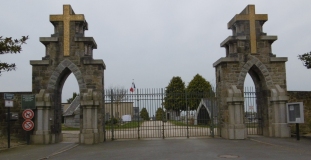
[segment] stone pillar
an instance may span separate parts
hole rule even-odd
[[[50,95],[46,93],[44,89],[41,89],[39,93],[40,94],[36,94],[36,103],[37,111],[35,114],[35,130],[33,134],[32,136],[31,134],[31,139],[32,143],[37,144],[46,144],[53,143],[52,139],[53,139],[49,126],[49,114],[51,106]]]
[[[99,105],[99,101],[97,92],[95,92],[91,89],[88,89],[88,93],[84,93],[80,104],[81,104],[83,115],[82,125],[81,132],[79,138],[79,142],[82,144],[92,144],[99,143],[100,141],[100,135],[99,130],[97,124],[97,112]]]
[[[271,116],[272,114],[271,124],[269,128],[269,136],[272,137],[290,137],[290,128],[287,123],[286,114],[286,104],[288,100],[288,96],[286,94],[285,90],[280,87],[279,85],[275,85],[275,89],[271,89],[270,107],[272,111]]]
[[[228,96],[226,99],[228,107],[228,121],[224,125],[221,132],[223,138],[230,139],[245,139],[247,136],[247,134],[244,122],[244,111],[243,106],[244,98],[243,98],[241,90],[237,89],[236,85],[232,85],[230,89],[228,89]]]

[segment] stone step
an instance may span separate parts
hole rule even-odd
[[[79,134],[64,133],[63,134],[63,142],[71,142],[78,143],[79,141]]]

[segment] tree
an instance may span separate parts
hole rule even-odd
[[[149,114],[146,108],[142,108],[142,110],[140,112],[140,117],[144,120],[148,121],[150,118],[149,119]]]
[[[116,118],[120,118],[119,115],[119,110],[118,112],[119,107],[118,106],[119,106],[126,95],[127,91],[127,90],[123,88],[125,87],[113,87],[111,86],[107,91],[106,93],[109,99],[113,101],[113,102],[116,106],[113,108],[115,108],[117,109],[113,112],[115,112]]]
[[[156,112],[156,120],[163,120],[164,115],[165,113],[163,109],[162,108],[158,108]]]
[[[308,69],[310,69],[311,67],[311,50],[309,53],[305,53],[301,55],[298,55],[298,59],[302,61],[304,66]]]
[[[12,37],[8,37],[4,38],[1,36],[0,37],[0,54],[13,53],[20,53],[21,49],[22,51],[21,45],[26,43],[26,41],[28,38],[28,36],[22,36],[22,38],[20,39],[12,39]],[[5,62],[0,62],[0,75],[1,77],[1,72],[6,72],[11,71],[16,69],[16,67],[15,63],[9,64]]]
[[[170,111],[175,111],[179,113],[182,110],[186,110],[185,95],[185,84],[180,77],[177,76],[172,78],[169,84],[166,88],[165,94],[166,93],[164,100],[164,105],[165,109]]]
[[[214,91],[213,93],[212,88],[209,82],[199,74],[196,74],[187,87],[186,91],[187,93],[187,104],[191,111],[192,110],[196,110],[202,98],[207,98],[213,96],[214,96]]]
[[[75,92],[74,91],[72,98],[67,99],[67,103],[72,103],[72,101],[76,98],[74,97],[79,96],[79,94],[78,94]]]

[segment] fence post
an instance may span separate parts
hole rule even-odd
[[[165,134],[163,133],[165,132],[164,127],[164,117],[165,113],[163,112],[162,117],[162,138],[164,139],[165,138]],[[163,91],[163,87],[161,90],[161,103],[162,111],[165,111],[163,109],[163,98],[164,94]]]
[[[112,138],[110,139],[114,140],[114,118],[113,103],[113,89],[111,89],[111,124]]]
[[[140,139],[140,114],[139,112],[138,123],[138,139]],[[136,89],[137,92],[136,96],[137,94],[137,106],[139,109],[139,89]]]
[[[185,91],[185,96],[186,102],[185,100],[186,104],[186,119],[187,129],[186,127],[187,131],[187,138],[189,138],[189,121],[188,123],[189,119],[189,109],[187,103],[188,98],[187,100],[188,96],[187,95],[187,91]]]
[[[211,123],[210,127],[211,131],[210,130],[211,136],[212,137],[214,138],[214,111],[215,101],[215,97],[212,93],[212,91],[210,91],[211,101]]]

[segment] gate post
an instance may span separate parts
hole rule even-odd
[[[242,97],[242,93],[240,89],[239,89],[234,85],[233,84],[229,90],[228,88],[228,96],[226,100],[228,107],[228,115],[224,115],[229,117],[225,121],[224,126],[223,124],[222,129],[221,136],[228,139],[244,139],[247,137],[245,125],[243,120],[244,118],[244,111],[243,106],[244,98]]]
[[[49,120],[50,114],[49,116],[51,105],[50,95],[46,93],[45,94],[45,89],[41,89],[39,93],[40,94],[36,94],[36,103],[37,111],[35,115],[35,130],[33,134],[32,136],[31,134],[31,139],[32,143],[37,144],[46,144],[55,143],[55,138],[52,138],[53,137],[51,133],[51,131],[49,127]],[[52,140],[54,139],[54,143]]]
[[[88,89],[88,93],[84,93],[80,104],[81,104],[81,107],[83,107],[83,122],[81,132],[79,136],[79,139],[80,143],[85,144],[94,144],[99,142],[100,140],[100,133],[97,124],[97,111],[99,106],[99,102],[97,92],[95,92],[91,89]]]
[[[269,125],[269,136],[272,137],[290,137],[290,128],[287,123],[286,116],[286,103],[288,100],[288,96],[286,96],[286,94],[285,90],[280,87],[279,85],[275,85],[275,89],[271,89],[271,96],[270,103],[272,111],[271,115],[272,115],[271,125]]]

